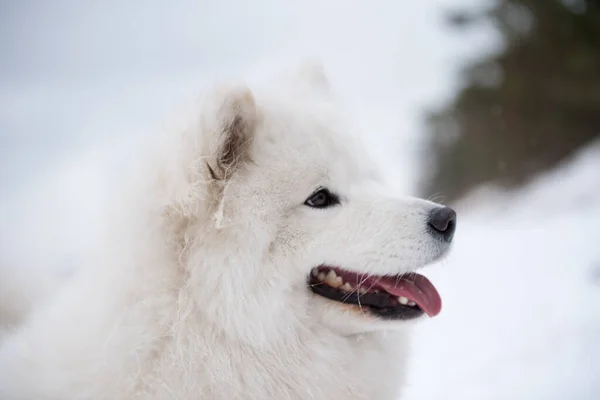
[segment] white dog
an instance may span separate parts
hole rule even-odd
[[[354,141],[318,66],[305,69],[295,78],[251,90],[245,85],[223,87],[208,96],[194,128],[162,136],[142,160],[140,172],[127,188],[114,199],[120,204],[111,221],[110,235],[90,258],[90,265],[55,295],[51,303],[40,307],[4,342],[0,351],[0,398],[5,400],[30,399],[157,399],[329,399],[398,399],[406,354],[406,320],[439,314],[442,302],[432,283],[414,271],[442,257],[449,249],[456,223],[455,211],[422,199],[389,197],[360,145]]]

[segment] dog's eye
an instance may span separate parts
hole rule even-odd
[[[340,204],[340,201],[338,196],[332,193],[326,188],[321,188],[314,193],[306,200],[304,204],[310,207],[315,208],[325,208]]]

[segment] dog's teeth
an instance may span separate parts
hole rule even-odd
[[[414,301],[410,301],[409,300],[408,305],[412,307],[416,306],[416,303]]]
[[[312,275],[315,277],[317,277],[319,273],[317,269],[313,269],[312,271]]]
[[[361,286],[358,289],[359,293],[364,294],[368,292],[367,289]]]
[[[330,270],[327,275],[326,278],[326,283],[330,286],[334,288],[337,288],[342,285],[342,279],[336,275],[334,271]]]
[[[398,298],[399,303],[404,304],[402,305],[407,305],[409,301],[406,297],[401,296],[399,297]]]
[[[320,281],[323,282],[325,281],[326,277],[324,273],[318,273],[318,275],[317,276]]]
[[[352,287],[347,281],[342,287],[341,285],[341,289],[344,291],[348,292],[352,291]]]

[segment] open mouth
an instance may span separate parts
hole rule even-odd
[[[312,269],[309,279],[309,287],[314,293],[331,300],[346,304],[354,305],[362,311],[367,311],[374,315],[386,319],[406,320],[416,318],[426,313],[430,317],[436,316],[441,310],[441,298],[432,283],[424,276],[414,273],[410,273],[394,276],[380,276],[355,273],[335,267],[325,266],[320,266]]]

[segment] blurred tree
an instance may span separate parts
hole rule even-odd
[[[422,189],[424,195],[442,195],[446,201],[452,202],[480,184],[490,182],[510,188],[523,183],[535,174],[555,165],[576,150],[600,135],[600,0],[497,0],[492,8],[478,15],[461,12],[451,14],[448,20],[455,29],[463,28],[486,19],[495,24],[504,39],[504,45],[501,51],[469,65],[464,71],[466,84],[449,105],[427,116],[426,159],[434,163],[426,168],[427,173]]]

